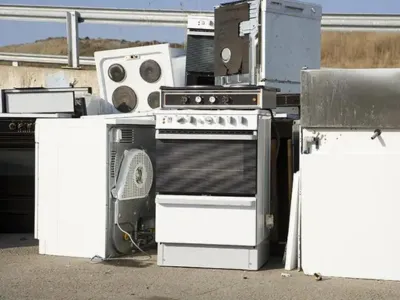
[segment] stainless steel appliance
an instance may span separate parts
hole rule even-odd
[[[162,266],[172,266],[258,270],[267,261],[269,248],[268,237],[273,221],[270,215],[270,176],[271,116],[268,111],[258,110],[156,110],[156,157],[157,161],[156,172],[156,241],[158,245],[158,264]]]
[[[283,0],[246,0],[224,3],[216,7],[214,12],[215,24],[215,49],[214,53],[215,79],[215,85],[248,84],[252,85],[261,84],[271,87],[279,88],[282,93],[300,93],[300,70],[305,67],[312,68],[320,68],[321,27],[322,7],[316,4],[297,1]]]

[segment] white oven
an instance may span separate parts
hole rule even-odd
[[[156,156],[157,160],[156,199],[156,240],[158,244],[159,265],[176,266],[239,269],[257,269],[266,262],[268,255],[268,231],[266,219],[269,215],[269,181],[271,116],[268,111],[256,110],[222,110],[218,111],[192,110],[162,110],[156,112]]]

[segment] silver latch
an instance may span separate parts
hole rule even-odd
[[[312,149],[312,146],[315,145],[315,147],[318,151],[320,144],[320,137],[318,136],[312,137],[308,136],[303,139],[302,152],[304,154],[310,154]]]

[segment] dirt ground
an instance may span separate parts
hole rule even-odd
[[[269,263],[263,270],[256,272],[178,268],[161,268],[156,265],[156,258],[154,254],[151,260],[143,261],[144,257],[114,261],[105,263],[101,262],[94,263],[89,260],[46,256],[39,255],[36,241],[30,235],[0,235],[0,300],[25,299],[97,299],[132,299],[163,300],[182,299],[186,300],[193,299],[266,299],[286,300],[284,299],[309,300],[350,299],[355,300],[400,299],[400,282],[369,281],[325,278],[320,282],[299,272],[289,272],[290,277],[282,277],[282,273],[286,273],[278,261]]]

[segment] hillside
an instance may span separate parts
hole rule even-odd
[[[395,33],[391,34],[385,33],[360,33],[322,32],[322,67],[329,67],[358,68],[381,67],[400,67],[400,35]],[[67,55],[67,43],[65,38],[49,38],[45,40],[40,40],[33,43],[0,47],[0,52],[10,52],[25,53],[44,54]],[[146,41],[148,42],[105,39],[94,39],[84,38],[80,40],[81,56],[93,56],[94,51],[156,44],[160,42],[156,41]],[[174,47],[181,47],[184,45],[178,44],[173,44]]]

